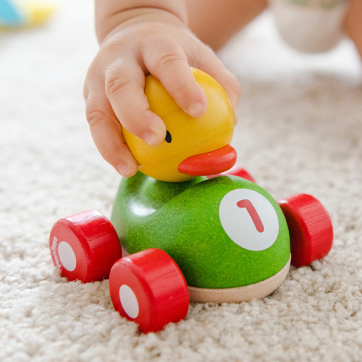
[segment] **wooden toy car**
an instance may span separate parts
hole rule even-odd
[[[190,300],[198,302],[240,302],[265,297],[276,289],[285,279],[291,263],[298,268],[327,255],[331,248],[333,239],[333,229],[327,210],[313,197],[304,193],[276,202],[270,194],[257,184],[245,170],[238,168],[229,169],[236,162],[236,153],[230,145],[233,129],[232,111],[225,92],[213,79],[200,71],[194,70],[195,78],[205,90],[209,103],[209,108],[205,115],[197,119],[187,116],[174,102],[156,79],[148,75],[145,91],[152,111],[162,116],[167,128],[168,136],[160,146],[152,148],[136,137],[124,131],[126,141],[140,165],[140,171],[134,177],[122,179],[115,201],[110,221],[96,211],[88,211],[61,219],[54,226],[50,235],[50,248],[54,263],[68,279],[89,282],[109,277],[111,299],[116,310],[123,316],[138,323],[142,332],[158,331],[170,322],[176,322],[186,317]],[[156,102],[152,94],[157,94]]]

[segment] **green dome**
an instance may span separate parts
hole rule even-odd
[[[223,176],[212,179],[200,178],[188,182],[176,183],[168,183],[156,180],[139,173],[131,178],[122,180],[114,204],[111,220],[117,232],[124,249],[130,254],[149,248],[158,248],[164,250],[174,259],[181,269],[189,285],[202,288],[230,288],[250,285],[269,278],[279,272],[286,264],[290,256],[290,244],[288,227],[282,211],[274,199],[262,188],[254,183],[235,176]]]

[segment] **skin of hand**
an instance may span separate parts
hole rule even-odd
[[[185,24],[185,20],[171,12],[160,8],[141,7],[125,10],[118,21],[113,21],[112,29],[100,32],[101,46],[87,73],[84,89],[84,95],[86,102],[86,114],[92,136],[96,146],[103,157],[110,164],[123,176],[130,177],[138,171],[138,165],[123,138],[121,125],[130,132],[142,139],[149,145],[156,146],[166,138],[166,129],[162,120],[149,110],[149,106],[144,92],[145,76],[150,73],[160,80],[165,88],[184,111],[193,117],[199,117],[207,111],[207,100],[204,92],[193,77],[190,66],[203,70],[217,80],[225,90],[229,97],[235,114],[241,91],[239,83],[226,69],[212,50],[198,39]]]

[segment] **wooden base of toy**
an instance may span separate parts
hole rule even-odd
[[[275,275],[263,281],[247,286],[233,288],[219,289],[211,289],[188,286],[188,289],[190,298],[190,302],[209,303],[215,303],[219,304],[226,303],[236,303],[247,302],[253,299],[260,299],[266,297],[279,287],[285,279],[289,271],[291,263],[291,256],[283,268]],[[122,252],[123,256],[129,255],[126,250],[122,246]]]
[[[279,287],[286,277],[290,268],[291,256],[285,266],[285,267],[272,277],[258,283],[247,286],[224,289],[210,289],[188,286],[189,294],[191,302],[210,303],[215,303],[219,304],[224,303],[236,303],[247,302],[253,299],[260,299],[266,297]]]

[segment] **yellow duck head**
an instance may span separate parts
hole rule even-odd
[[[141,139],[135,136],[123,128],[125,141],[139,164],[139,170],[143,173],[158,180],[170,182],[180,182],[189,180],[197,176],[218,174],[231,168],[236,163],[236,152],[230,145],[234,127],[234,119],[232,107],[225,91],[211,76],[199,70],[192,68],[193,74],[196,80],[204,90],[208,101],[208,108],[205,114],[198,118],[194,118],[185,113],[176,103],[157,79],[151,75],[146,76],[145,91],[150,106],[150,110],[156,114],[164,121],[167,131],[166,139],[159,145],[155,147],[149,146]]]

